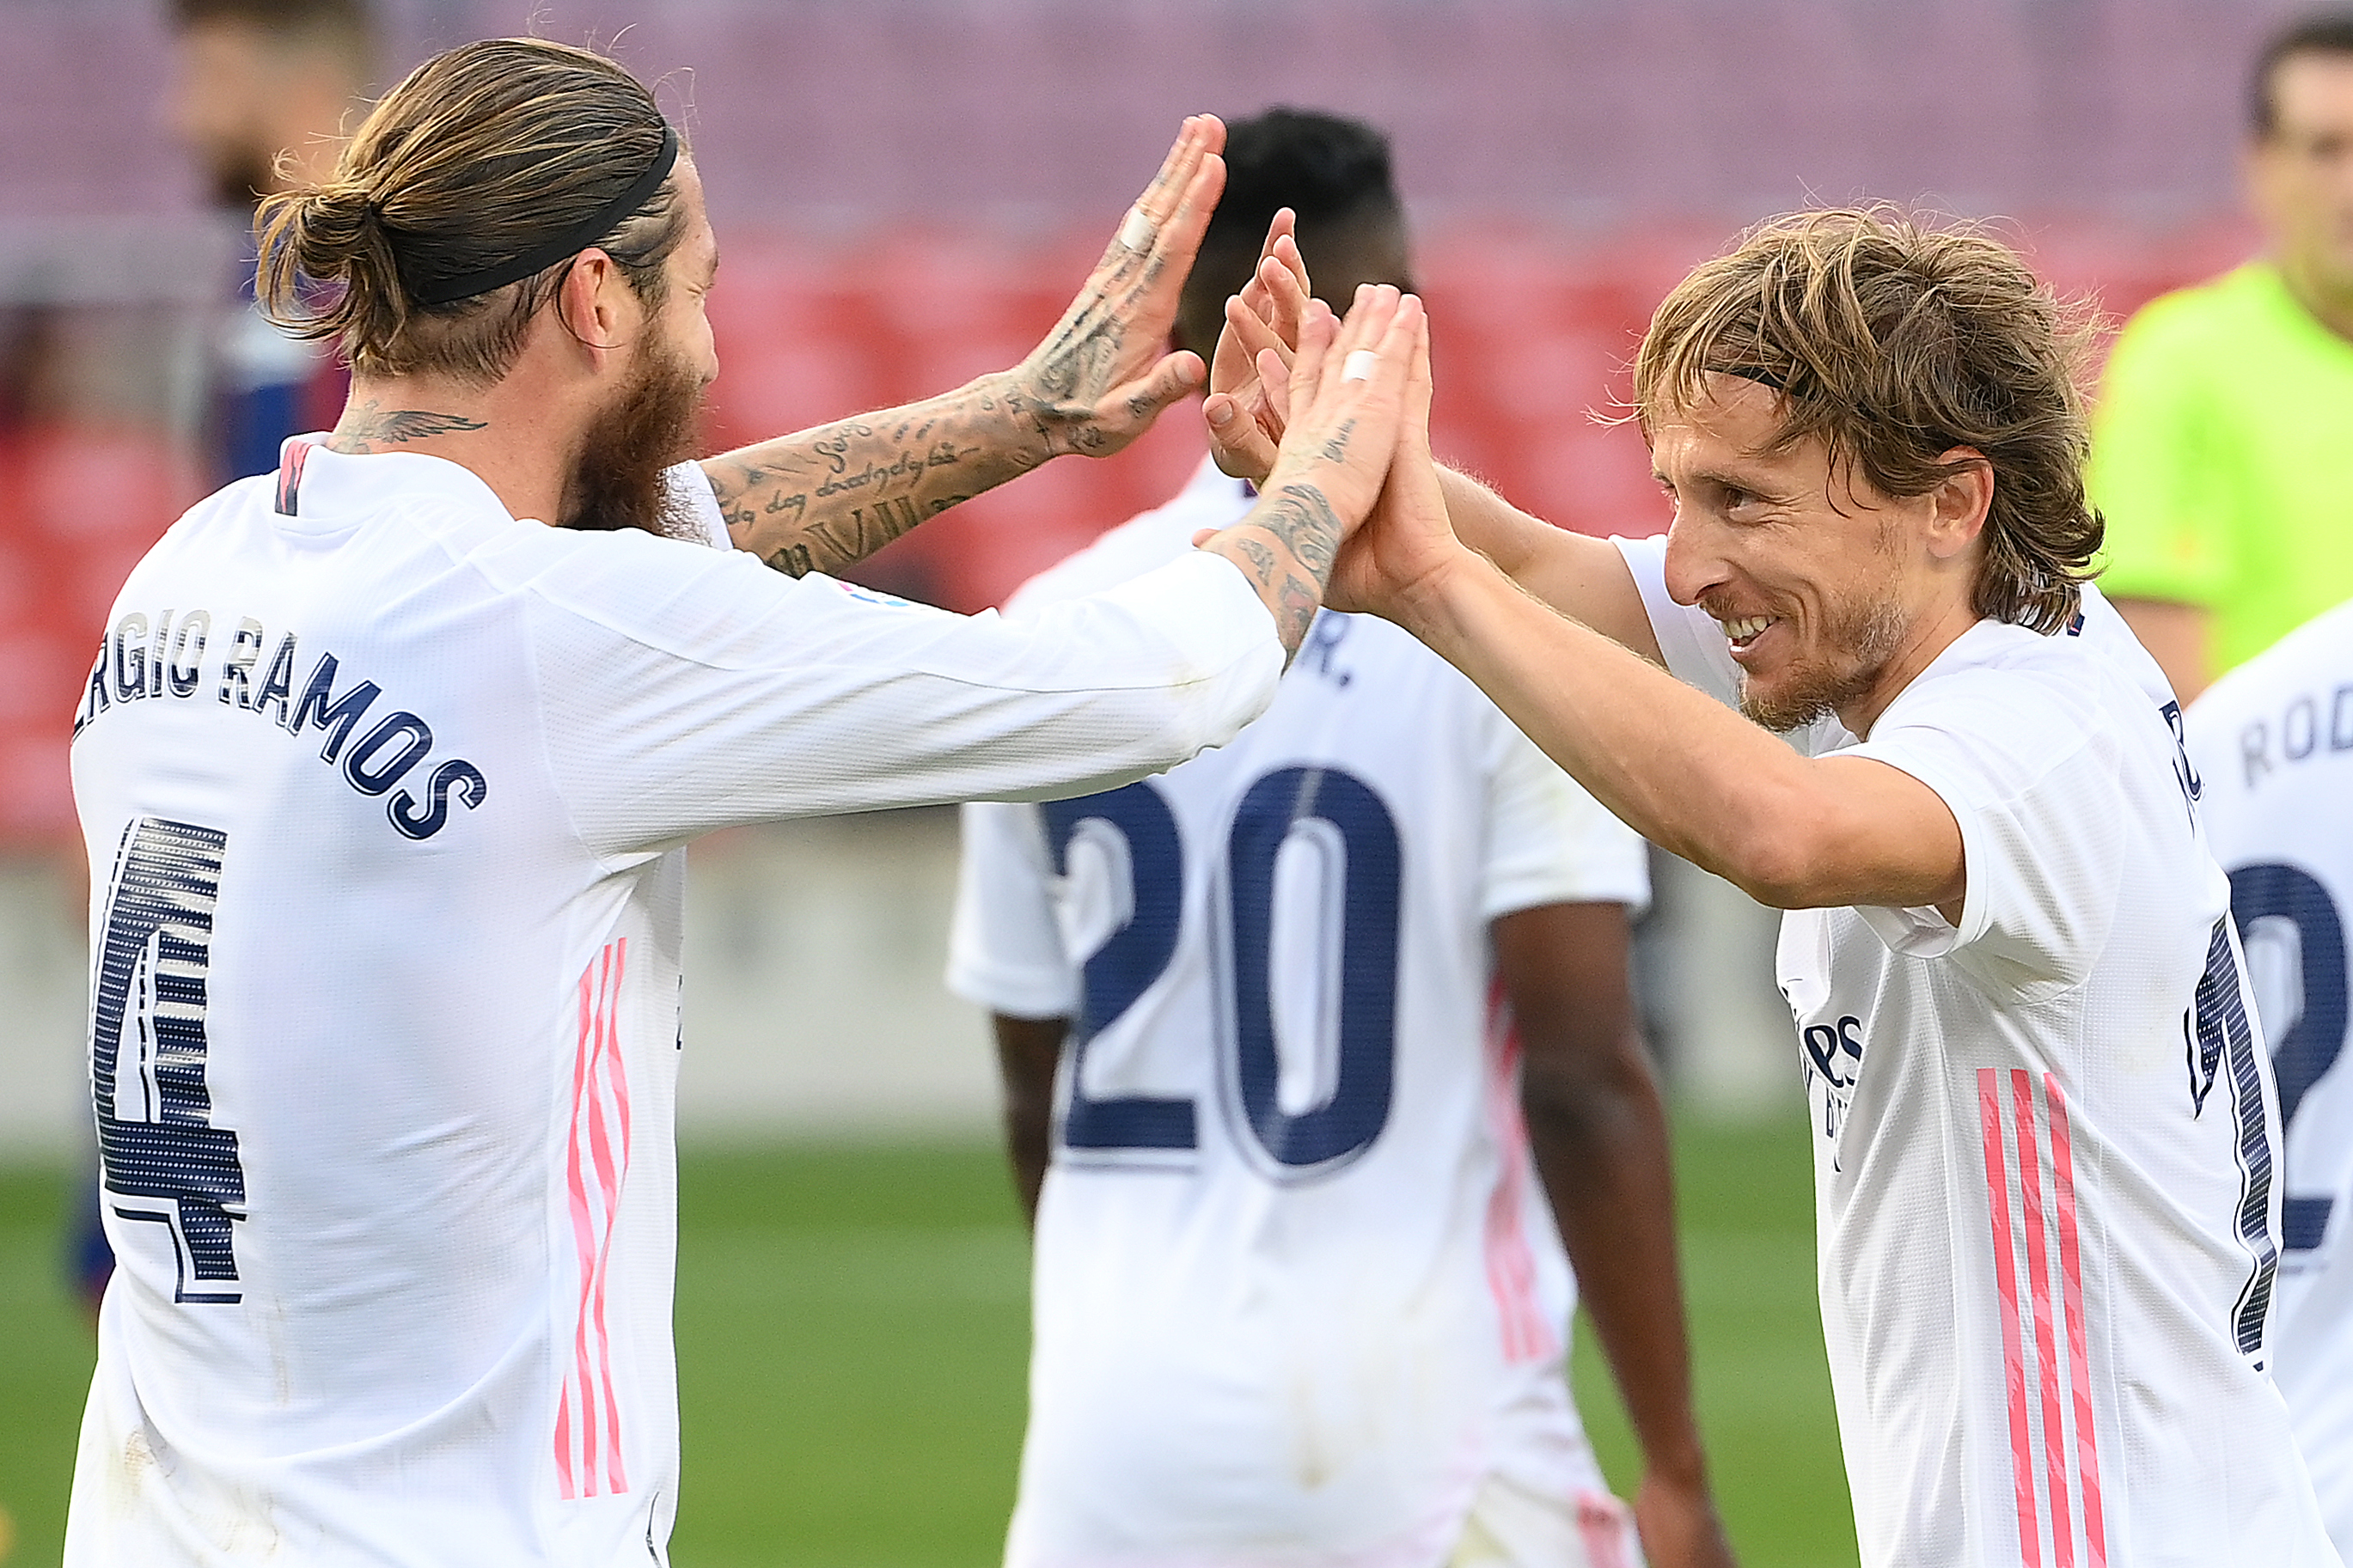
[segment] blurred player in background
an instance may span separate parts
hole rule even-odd
[[[250,226],[255,204],[266,196],[319,181],[332,171],[343,135],[365,107],[361,98],[374,76],[377,39],[366,0],[171,0],[179,62],[170,106],[174,129],[200,163],[212,202],[237,226],[244,257],[241,307],[225,321],[216,359],[210,430],[216,482],[271,470],[284,437],[330,423],[341,407],[345,383],[343,370],[321,345],[287,334],[265,318],[254,300]]]
[[[2292,629],[2353,595],[2353,528],[2347,527],[2348,496],[2353,494],[2353,8],[2312,15],[2280,32],[2261,54],[2251,81],[2246,181],[2266,238],[2266,255],[2221,278],[2155,300],[2128,323],[2106,368],[2097,406],[2091,489],[2109,525],[2103,586],[2188,703],[2216,676],[2258,653]]]
[[[2337,1562],[2268,1367],[2277,1261],[2276,1106],[2230,912],[2231,891],[2205,841],[2176,704],[2161,671],[2088,579],[2101,528],[2083,492],[2082,333],[2018,256],[1992,240],[1873,209],[1802,213],[1765,224],[1683,280],[1657,310],[1635,363],[1635,404],[1675,518],[1664,539],[1598,541],[1556,530],[1402,447],[1378,513],[1335,569],[1334,603],[1391,615],[1460,667],[1601,802],[1651,839],[1786,911],[1778,956],[1816,1130],[1820,1300],[1862,1564],[2334,1565]],[[1208,403],[1225,463],[1247,472],[1267,458],[1284,312],[1230,312],[1258,345],[1256,382],[1220,378]]]
[[[2274,1066],[2285,1152],[2282,1169],[2282,1258],[2274,1375],[2286,1400],[2322,1508],[2340,1552],[2353,1555],[2353,1262],[2346,1234],[2353,1222],[2353,1076],[2339,1067],[2348,1031],[2347,918],[2353,915],[2353,605],[2326,613],[2219,680],[2188,713],[2188,751],[2203,784],[2202,815],[2218,858],[2227,872],[2253,991]]]
[[[671,1301],[684,844],[718,826],[883,805],[1109,789],[1223,742],[1264,708],[1313,618],[1334,551],[1377,495],[1419,356],[1419,302],[1396,293],[1308,324],[1295,450],[1238,525],[1145,580],[1016,625],[878,600],[817,574],[789,582],[727,548],[723,512],[788,565],[849,558],[946,505],[1064,453],[1115,451],[1205,378],[1198,357],[1165,352],[1179,289],[1223,179],[1218,121],[1192,119],[1068,313],[1029,358],[952,394],[691,464],[693,412],[717,365],[704,305],[720,260],[693,164],[644,87],[603,57],[536,40],[491,40],[437,56],[382,100],[324,181],[263,204],[263,299],[299,331],[335,338],[353,366],[353,396],[332,434],[288,442],[276,474],[237,482],[189,511],[129,576],[84,692],[71,761],[93,883],[91,1073],[115,1274],[103,1306],[65,1551],[75,1568],[281,1563],[635,1564],[663,1561],[679,1489]],[[804,471],[863,475],[818,494],[788,488]]]
[[[1628,914],[1648,898],[1645,849],[1441,659],[1383,620],[1323,614],[1267,715],[1216,752],[1113,793],[1043,805],[970,805],[949,984],[996,1015],[1014,1169],[1036,1232],[1031,1413],[1007,1559],[1013,1568],[1494,1564],[1627,1568],[1641,1558],[1630,1520],[1597,1469],[1565,1381],[1565,1336],[1579,1284],[1646,1452],[1637,1510],[1653,1564],[1717,1568],[1733,1561],[1713,1510],[1691,1405],[1664,1118],[1628,994]],[[1355,121],[1281,109],[1230,128],[1228,187],[1182,297],[1176,344],[1208,354],[1279,212],[1338,307],[1365,284],[1410,285],[1406,230],[1384,137]],[[1008,610],[1015,617],[1141,576],[1249,512],[1257,492],[1205,458],[1185,491],[1025,585]]]

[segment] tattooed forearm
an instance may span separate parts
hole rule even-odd
[[[1286,653],[1296,654],[1315,617],[1342,535],[1341,522],[1320,489],[1290,482],[1267,494],[1247,516],[1208,544],[1209,549],[1231,561],[1251,581],[1273,618]]]
[[[1340,521],[1321,490],[1311,485],[1289,483],[1263,498],[1246,521],[1269,531],[1281,540],[1301,564],[1308,568],[1319,584],[1326,581],[1344,532]]]
[[[1277,623],[1278,634],[1288,654],[1294,655],[1303,644],[1321,605],[1321,592],[1318,584],[1292,574],[1286,579],[1272,607]]]
[[[822,516],[810,525],[807,538],[787,542],[763,557],[771,567],[797,578],[833,563],[854,563],[882,548],[929,517],[971,497],[951,494],[922,502],[903,498],[886,499],[866,507],[849,509],[845,517]]]
[[[1234,542],[1235,550],[1250,564],[1256,581],[1261,587],[1273,585],[1279,564],[1276,552],[1270,546],[1255,539],[1240,538]]]
[[[704,463],[733,542],[791,575],[839,570],[870,554],[936,513],[1030,469],[1054,453],[1040,431],[1033,400],[1005,377],[990,377],[940,398],[786,437],[707,459]]]
[[[1198,232],[1175,222],[1181,211],[1166,169],[1136,210],[1145,227],[1141,241],[1124,226],[1046,340],[1017,367],[938,398],[791,436],[707,459],[704,464],[733,542],[785,572],[830,571],[849,564],[931,515],[1066,453],[1109,454],[1132,441],[1182,389],[1176,378],[1146,375],[1161,359]],[[1195,163],[1181,158],[1168,167],[1191,169]]]
[[[487,427],[486,422],[441,412],[410,409],[381,410],[377,401],[371,398],[356,407],[347,409],[325,444],[330,450],[351,455],[370,455],[385,445],[397,445],[458,432],[477,431]]]

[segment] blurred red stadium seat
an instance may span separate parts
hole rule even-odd
[[[70,845],[77,833],[65,753],[77,703],[115,595],[125,575],[172,520],[202,493],[195,465],[158,434],[68,426],[37,426],[0,434],[0,567],[9,584],[0,594],[0,656],[12,678],[0,685],[0,841],[27,847]]]

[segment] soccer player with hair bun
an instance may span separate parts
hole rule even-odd
[[[1181,281],[1220,185],[1222,126],[1191,119],[1062,321],[1023,363],[950,394],[692,463],[692,412],[717,365],[703,305],[720,262],[692,159],[640,82],[595,53],[512,38],[469,45],[427,60],[377,104],[323,184],[271,195],[259,210],[263,299],[290,331],[334,341],[353,366],[352,397],[334,430],[286,442],[276,472],[233,483],[182,517],[124,584],[81,696],[71,763],[93,883],[90,1067],[113,1274],[76,1469],[65,1561],[78,1568],[217,1568],[227,1563],[638,1564],[662,1561],[680,1489],[670,1324],[684,845],[729,824],[965,798],[1048,798],[1120,785],[1222,742],[1264,707],[1315,614],[1335,551],[1378,495],[1419,362],[1419,301],[1389,289],[1340,324],[1324,311],[1307,321],[1293,446],[1255,505],[1207,545],[1127,585],[1015,624],[888,601],[823,575],[949,505],[1061,454],[1116,451],[1206,374],[1198,356],[1163,352]]]
[[[2083,494],[2082,328],[2009,248],[1978,233],[1871,209],[1808,212],[1765,224],[1683,280],[1657,310],[1634,367],[1638,417],[1675,517],[1663,539],[1599,541],[1554,530],[1435,463],[1417,437],[1399,454],[1375,516],[1335,568],[1334,604],[1390,616],[1457,665],[1596,797],[1644,835],[1787,911],[1778,955],[1815,1135],[1820,1309],[1863,1564],[2326,1566],[2337,1563],[2269,1368],[2279,1244],[2278,1110],[2221,873],[2207,846],[2174,693],[2089,576],[2102,526]],[[1207,406],[1230,468],[1264,463],[1285,353],[1275,310],[1229,314],[1244,344]],[[1295,299],[1300,282],[1275,268],[1261,282]]]

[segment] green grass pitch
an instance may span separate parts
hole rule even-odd
[[[685,1478],[672,1556],[679,1568],[982,1568],[996,1562],[1014,1479],[1025,1392],[1027,1249],[1000,1160],[985,1143],[803,1146],[727,1153],[691,1151],[683,1158],[678,1313]],[[1831,1568],[1855,1560],[1813,1297],[1808,1160],[1803,1123],[1793,1115],[1764,1129],[1680,1128],[1678,1162],[1701,1411],[1723,1507],[1746,1568]],[[58,1231],[66,1179],[54,1172],[0,1172],[0,1505],[15,1516],[18,1538],[7,1568],[47,1568],[58,1561],[65,1497],[90,1353],[90,1333],[62,1287]],[[1621,1491],[1633,1485],[1634,1448],[1589,1336],[1579,1332],[1574,1377],[1599,1450]]]

